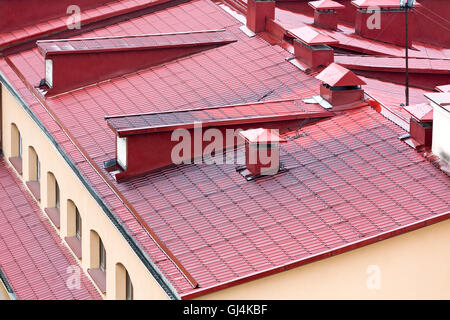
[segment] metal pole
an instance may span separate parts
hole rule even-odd
[[[406,102],[406,106],[410,105],[409,104],[409,66],[408,47],[408,6],[409,5],[405,4],[405,34],[406,38],[405,45],[405,49],[406,69],[406,84],[405,90]]]

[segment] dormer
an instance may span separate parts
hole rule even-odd
[[[119,76],[163,63],[235,41],[234,37],[228,32],[224,30],[212,30],[208,31],[174,33],[166,34],[127,36],[92,38],[47,40],[37,42],[38,48],[45,60],[45,85],[41,88],[46,92],[46,96],[58,94]]]

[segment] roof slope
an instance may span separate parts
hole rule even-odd
[[[284,59],[291,55],[278,46],[272,46],[258,36],[250,38],[239,30],[240,24],[208,0],[194,0],[164,10],[83,33],[82,37],[103,37],[120,34],[131,35],[139,33],[180,32],[188,30],[227,29],[239,41],[225,46],[103,82],[46,100],[41,104],[29,89],[38,84],[44,71],[44,63],[36,49],[25,51],[0,60],[0,69],[20,94],[88,182],[183,298],[204,289],[294,263],[325,252],[369,238],[448,211],[450,204],[446,193],[450,185],[448,177],[396,138],[404,131],[370,108],[352,111],[305,128],[298,139],[291,138],[281,149],[281,160],[287,171],[275,176],[248,182],[230,165],[186,165],[173,167],[119,184],[103,169],[103,162],[115,157],[115,137],[104,120],[105,115],[149,113],[248,103],[271,99],[300,99],[317,95],[320,85],[318,80],[305,74]],[[133,216],[131,208],[139,214],[199,283],[200,289],[194,289]],[[29,87],[25,87],[13,68],[24,77]],[[389,91],[382,87],[380,96],[389,96]],[[121,199],[126,199],[131,205],[125,206]]]
[[[81,270],[81,287],[72,289],[67,287],[67,282],[72,273],[67,271],[68,266],[78,266],[76,260],[61,243],[60,239],[40,209],[11,169],[7,168],[4,160],[0,157],[0,268],[6,277],[18,299],[37,300],[74,299],[78,300],[101,299],[100,295]]]

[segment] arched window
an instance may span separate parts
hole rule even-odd
[[[82,219],[79,210],[75,204],[72,200],[67,200],[67,237],[65,238],[66,242],[72,250],[76,257],[80,259],[82,258]]]
[[[22,146],[23,142],[22,141],[22,137],[18,128],[13,122],[11,125],[11,156],[9,160],[12,165],[19,174],[22,175],[22,160],[23,150]]]
[[[100,290],[104,293],[106,293],[106,283],[107,261],[107,252],[103,242],[99,235],[94,230],[90,230],[90,259],[88,272]]]
[[[60,189],[57,181],[53,173],[49,172],[47,174],[47,207],[45,211],[53,223],[57,228],[60,228]]]
[[[116,299],[119,300],[134,300],[134,290],[131,278],[127,270],[121,263],[117,263],[116,266]]]
[[[34,196],[39,202],[40,200],[40,181],[41,177],[40,170],[40,163],[39,158],[34,148],[30,146],[29,149],[28,163],[29,173],[29,181],[26,183],[28,187]]]

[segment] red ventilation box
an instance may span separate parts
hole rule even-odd
[[[345,8],[345,6],[337,2],[330,0],[322,0],[318,1],[312,1],[307,3],[314,9],[314,24],[320,27],[329,29],[336,30],[337,28],[338,19],[337,10],[341,10]]]
[[[360,85],[367,84],[351,71],[335,63],[332,63],[315,77],[323,82],[320,88],[320,96],[334,106],[341,106],[364,101],[364,92]]]
[[[366,38],[388,43],[404,47],[406,38],[405,27],[405,13],[404,9],[400,8],[400,0],[356,0],[351,3],[357,7],[355,26],[355,33]],[[408,47],[411,47],[415,32],[415,28],[414,15],[410,14],[409,16],[408,37]]]
[[[277,130],[266,129],[261,128],[242,131],[240,133],[241,137],[245,139],[245,151],[246,169],[249,171],[244,175],[249,176],[274,175],[280,170],[280,153],[279,144],[287,142],[285,139],[280,137]]]
[[[266,25],[266,21],[269,19],[274,19],[275,15],[275,1],[259,0],[248,0],[247,5],[247,20],[246,24],[249,29],[255,33],[257,33],[265,31]]]
[[[407,112],[411,114],[410,123],[410,137],[416,141],[420,146],[431,147],[432,143],[432,132],[433,114],[433,110],[432,106],[426,103],[421,104],[406,106],[404,108]]]
[[[305,65],[314,70],[320,67],[325,67],[334,62],[334,50],[328,45],[337,44],[338,41],[327,35],[323,34],[311,27],[306,26],[299,28],[289,30],[289,34],[296,38],[293,41],[295,57],[301,60]]]

